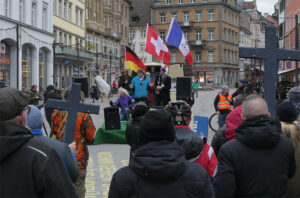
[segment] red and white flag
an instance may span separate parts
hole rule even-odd
[[[148,24],[147,25],[147,38],[146,42],[145,51],[161,60],[167,65],[170,65],[171,55],[167,47],[156,31]]]

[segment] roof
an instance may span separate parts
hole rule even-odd
[[[132,0],[132,5],[131,3],[132,8],[130,11],[130,17],[129,21],[130,23],[130,27],[144,26],[145,25],[148,23],[151,23],[151,8],[153,4],[154,0]]]

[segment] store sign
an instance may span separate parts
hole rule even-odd
[[[6,50],[5,43],[0,43],[0,54],[5,54],[6,52]]]
[[[10,59],[5,56],[1,56],[0,59],[0,64],[9,65],[10,65],[11,61]]]

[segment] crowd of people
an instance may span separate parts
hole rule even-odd
[[[121,107],[121,119],[129,121],[125,132],[126,140],[130,147],[129,164],[116,172],[112,178],[108,197],[255,197],[300,197],[300,191],[298,187],[300,178],[299,163],[300,141],[299,126],[299,112],[300,88],[296,87],[290,90],[287,95],[288,100],[278,105],[276,119],[272,119],[265,100],[257,94],[250,94],[245,92],[244,81],[240,79],[237,91],[231,95],[227,86],[222,86],[222,91],[215,97],[214,106],[219,115],[219,129],[214,135],[210,146],[207,137],[201,137],[190,128],[193,112],[190,104],[185,101],[170,101],[170,96],[167,92],[170,88],[170,77],[166,76],[165,69],[161,68],[159,77],[153,81],[150,74],[139,71],[134,78],[129,77],[125,69],[119,83],[119,98],[110,104]],[[34,101],[41,98],[33,85],[30,94],[11,88],[0,88],[0,178],[1,184],[0,197],[85,197],[85,180],[87,173],[89,154],[87,145],[92,143],[96,129],[89,113],[78,113],[75,130],[74,141],[67,146],[64,141],[68,112],[56,109],[45,108],[45,116],[51,127],[50,137],[43,136],[42,130],[43,122],[43,115]],[[44,94],[44,104],[51,98],[65,100],[69,99],[70,89],[60,92],[55,87],[49,85]],[[165,108],[158,110],[149,110],[149,92],[153,93],[154,102]],[[195,96],[198,88],[193,84]],[[84,96],[81,92],[81,102],[84,102]]]

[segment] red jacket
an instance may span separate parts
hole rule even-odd
[[[150,83],[153,83],[153,87],[152,85],[148,91],[148,95],[147,102],[152,102],[154,97],[154,91],[155,87],[154,82],[153,80],[150,80]]]
[[[226,139],[230,140],[234,138],[235,136],[235,129],[239,127],[238,126],[242,124],[242,120],[241,116],[242,112],[242,105],[241,105],[237,107],[227,116],[226,121],[227,128],[223,133]]]

